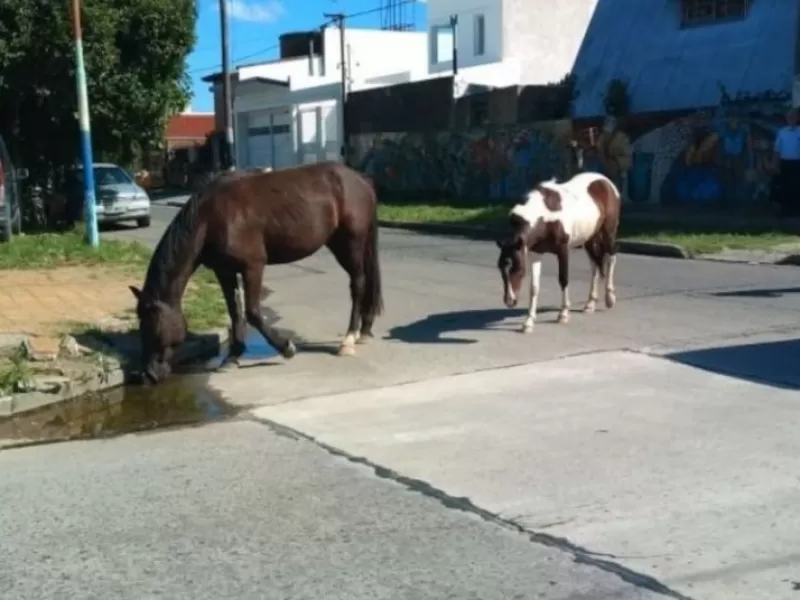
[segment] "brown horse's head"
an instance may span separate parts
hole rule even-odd
[[[139,321],[141,348],[142,373],[151,383],[158,383],[164,379],[170,374],[172,361],[176,350],[183,342],[186,334],[186,321],[180,310],[162,301],[150,297],[144,292],[133,286],[129,286],[137,301],[136,311]]]
[[[503,301],[508,308],[514,308],[518,301],[521,285],[525,277],[526,247],[524,236],[521,232],[516,232],[508,238],[496,241],[500,254],[497,265],[500,272],[503,284]]]

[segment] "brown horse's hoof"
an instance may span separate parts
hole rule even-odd
[[[605,301],[606,306],[609,310],[610,309],[614,307],[616,303],[616,294],[613,292],[611,292],[606,294]]]
[[[370,343],[374,339],[374,335],[370,332],[362,332],[356,342],[358,344],[365,345]]]
[[[337,351],[338,356],[355,356],[356,352],[354,345],[344,345],[344,344],[339,347],[338,352]]]
[[[296,354],[296,348],[293,342],[290,339],[285,345],[281,352],[282,356],[287,359],[293,358]]]

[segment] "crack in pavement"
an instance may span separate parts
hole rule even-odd
[[[372,471],[379,478],[389,480],[411,491],[437,501],[447,509],[456,510],[471,514],[480,518],[486,522],[515,532],[526,537],[533,543],[549,547],[570,555],[575,563],[594,567],[617,576],[625,582],[639,588],[677,600],[695,600],[673,589],[651,576],[634,571],[614,561],[618,556],[611,554],[595,552],[580,546],[565,538],[530,530],[497,514],[476,505],[467,497],[455,497],[425,481],[405,476],[393,470],[375,463],[364,457],[354,455],[323,442],[312,436],[269,419],[261,418],[250,412],[250,420],[265,426],[275,434],[292,440],[310,442],[331,455]]]

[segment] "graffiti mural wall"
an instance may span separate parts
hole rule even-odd
[[[403,133],[379,134],[364,134],[352,137],[353,164],[369,175],[387,192],[435,194],[441,197],[471,199],[506,198],[524,193],[540,180],[556,176],[565,177],[570,164],[568,146],[573,127],[569,121],[559,121],[481,132],[442,132],[433,134]]]
[[[630,117],[621,125],[630,156],[624,170],[627,201],[632,204],[756,210],[769,207],[770,185],[773,174],[770,159],[775,133],[780,126],[787,106],[783,101],[729,105],[674,117]],[[470,199],[507,198],[522,194],[541,179],[566,176],[573,169],[567,143],[574,137],[584,137],[585,132],[575,130],[569,120],[486,131],[462,132],[443,132],[435,134],[363,134],[354,138],[354,164],[374,178],[384,190],[403,194],[437,194],[441,197]],[[585,168],[608,172],[602,141],[593,136],[585,157]]]

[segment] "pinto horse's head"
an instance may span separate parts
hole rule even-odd
[[[131,285],[130,289],[137,300],[136,310],[139,322],[141,349],[141,361],[142,375],[149,381],[154,384],[164,380],[171,372],[173,358],[176,350],[184,341],[187,327],[183,314],[177,309],[162,301],[152,298],[144,292]]]
[[[525,275],[527,249],[524,235],[520,232],[516,232],[505,239],[496,241],[500,253],[497,264],[503,283],[503,302],[509,308],[515,308],[519,297],[521,285]]]

